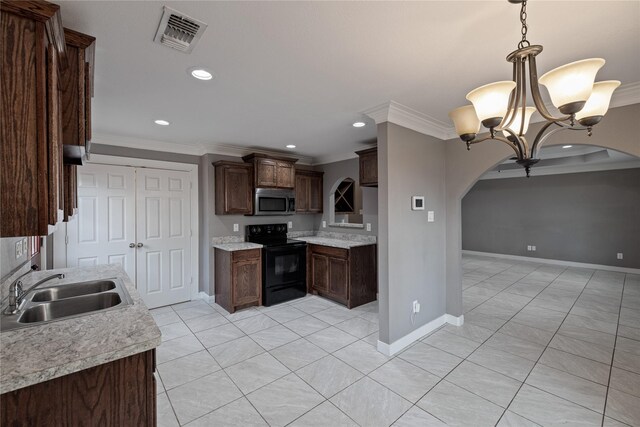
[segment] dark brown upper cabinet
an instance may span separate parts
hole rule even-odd
[[[295,163],[297,159],[277,157],[254,153],[249,155],[242,157],[244,161],[253,165],[254,175],[253,185],[257,188],[280,188],[293,189],[295,186]]]
[[[2,79],[0,85],[1,110],[0,115],[0,181],[2,190],[0,194],[1,237],[47,235],[50,231],[49,226],[57,223],[62,197],[62,147],[59,88],[61,70],[68,66],[66,47],[59,6],[47,2],[3,1],[0,5]]]
[[[377,147],[376,147],[365,150],[357,151],[356,153],[359,157],[359,185],[366,187],[378,187],[378,175],[377,152]]]
[[[217,215],[240,214],[249,215],[253,213],[253,206],[252,197],[253,189],[252,185],[253,175],[253,168],[250,164],[225,161],[219,161],[212,164],[215,168],[215,212]]]
[[[310,171],[297,169],[295,173],[296,213],[323,213],[323,172]]]
[[[91,138],[91,101],[93,94],[93,77],[95,50],[95,37],[64,28],[68,61],[68,67],[64,69],[61,78],[63,115],[63,144],[71,146],[85,147],[87,153],[91,150],[89,146]]]

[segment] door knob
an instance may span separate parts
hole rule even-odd
[[[143,247],[143,243],[138,243],[137,246],[138,248]]]
[[[129,246],[129,248],[134,248],[136,246],[135,243],[130,243]]]

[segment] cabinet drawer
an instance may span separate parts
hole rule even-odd
[[[348,259],[348,250],[346,249],[311,244],[310,249],[311,253],[316,253],[337,258]]]
[[[261,254],[261,249],[248,249],[250,250],[246,250],[234,251],[232,254],[232,259],[234,262],[255,259],[260,258]]]

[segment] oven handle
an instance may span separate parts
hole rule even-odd
[[[281,246],[264,248],[265,252],[270,255],[271,254],[275,253],[290,252],[297,252],[300,250],[298,249],[306,248],[306,243],[304,244],[297,244]]]

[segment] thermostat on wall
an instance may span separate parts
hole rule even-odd
[[[424,196],[412,196],[412,210],[425,210],[425,206],[424,201],[425,200]]]

